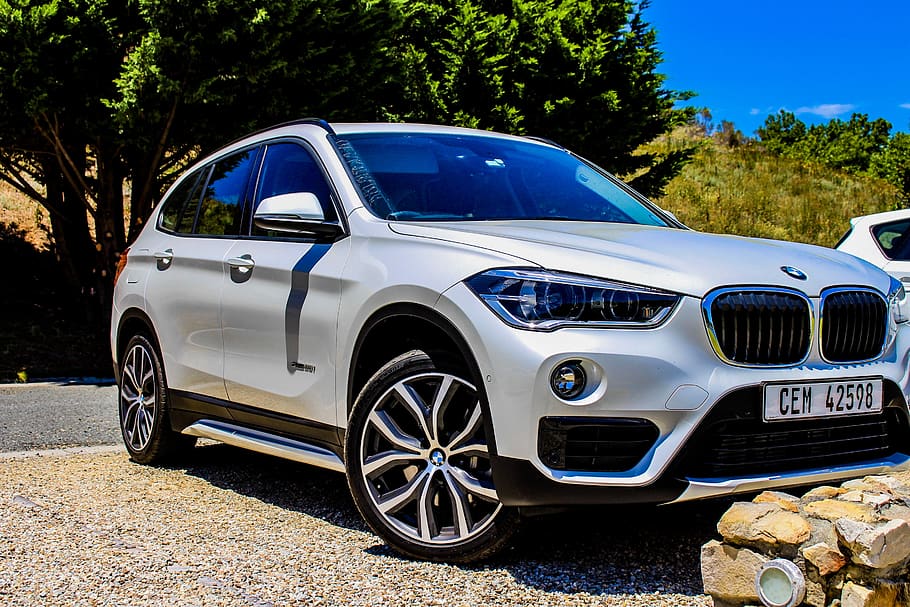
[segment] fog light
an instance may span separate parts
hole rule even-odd
[[[756,576],[755,585],[758,596],[764,606],[769,607],[794,607],[804,600],[806,592],[806,584],[804,576],[800,569],[791,561],[784,559],[774,559],[764,564]]]
[[[587,380],[585,372],[580,361],[568,361],[558,365],[554,370],[551,376],[551,388],[558,397],[565,400],[570,400],[580,395],[585,389]]]

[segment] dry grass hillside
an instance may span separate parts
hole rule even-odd
[[[907,205],[896,188],[881,180],[844,173],[826,167],[773,156],[765,152],[756,143],[728,149],[710,139],[702,139],[695,157],[668,186],[663,197],[654,201],[676,214],[681,221],[697,230],[795,241],[833,247],[848,228],[851,217],[900,208]],[[681,138],[692,138],[691,133],[678,132],[671,138],[651,144],[659,149],[682,144]]]

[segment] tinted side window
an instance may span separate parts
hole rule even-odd
[[[337,214],[331,200],[331,189],[317,161],[307,149],[295,143],[275,143],[267,147],[261,175],[260,184],[255,203],[256,208],[263,199],[283,194],[306,192],[314,194],[320,201],[326,221],[337,221]],[[253,233],[259,235],[267,235],[268,233],[254,226]]]
[[[910,220],[902,220],[902,221],[879,225],[872,228],[872,232],[886,257],[893,260],[906,261],[910,260]]]
[[[199,234],[214,235],[239,235],[244,197],[255,155],[255,150],[250,150],[222,159],[215,164],[208,184],[205,189],[199,211],[195,232]]]
[[[198,200],[200,195],[201,181],[200,176],[208,171],[199,171],[183,180],[165,201],[160,217],[159,224],[162,229],[180,233],[188,233],[192,231]]]

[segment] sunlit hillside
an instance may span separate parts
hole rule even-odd
[[[894,187],[881,180],[847,174],[822,166],[777,157],[763,151],[758,144],[749,144],[729,149],[706,137],[693,159],[667,187],[664,196],[654,200],[662,207],[673,212],[687,225],[698,230],[790,240],[833,247],[849,226],[850,217],[909,206]],[[651,144],[653,151],[680,144],[680,138],[693,139],[690,131],[674,133],[674,137]]]

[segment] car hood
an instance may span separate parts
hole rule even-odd
[[[793,288],[815,297],[825,288],[838,285],[867,285],[887,294],[891,280],[881,270],[855,257],[827,248],[788,242],[703,233],[691,230],[624,224],[564,221],[478,221],[474,222],[418,223],[391,222],[390,229],[402,235],[451,241],[508,254],[544,268],[616,280],[701,297],[717,287],[736,285],[772,285]],[[804,280],[792,278],[781,270],[785,265],[797,268],[808,277]]]

